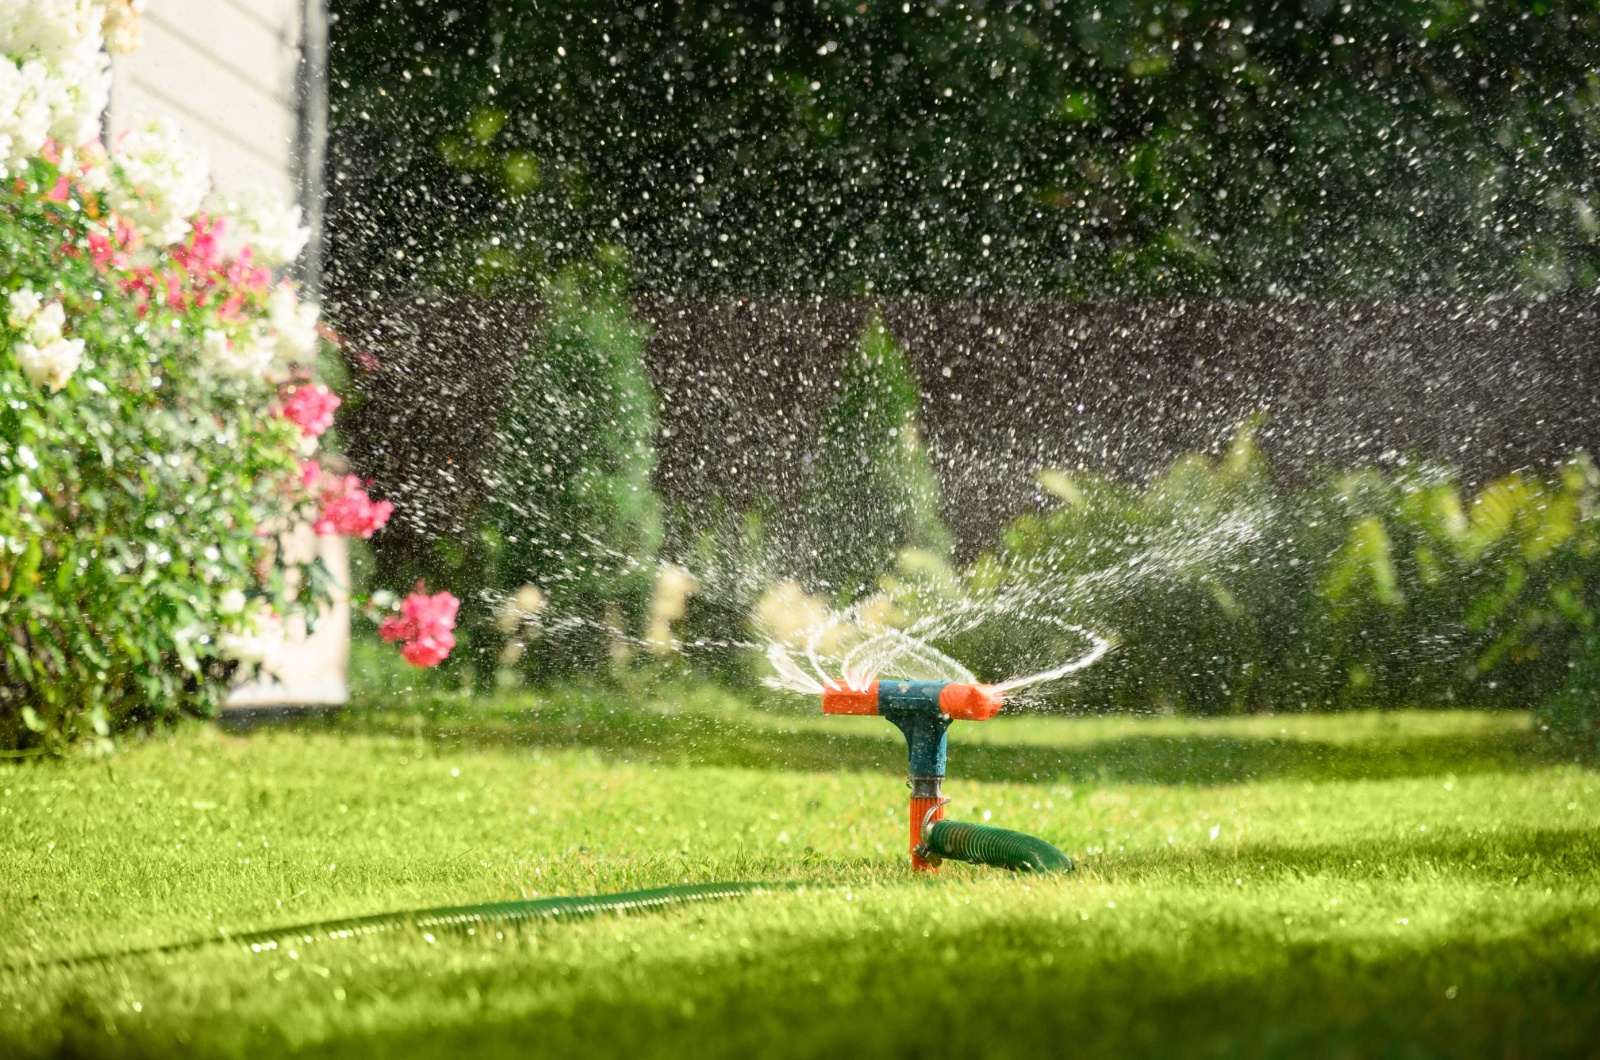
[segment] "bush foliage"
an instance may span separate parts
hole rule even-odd
[[[638,633],[657,577],[655,562],[662,535],[660,504],[650,481],[655,462],[656,406],[641,357],[646,333],[626,303],[618,263],[603,260],[566,269],[548,284],[545,338],[524,360],[500,437],[489,512],[491,593],[501,602],[493,619],[503,636],[497,637],[483,625],[481,666],[516,665],[533,678],[602,666],[617,634]]]
[[[1522,708],[1548,703],[1565,723],[1586,715],[1594,725],[1594,621],[1600,602],[1600,480],[1587,457],[1576,456],[1550,475],[1512,474],[1470,493],[1445,471],[1424,467],[1337,473],[1308,489],[1275,486],[1254,444],[1253,422],[1242,428],[1220,461],[1188,455],[1145,486],[1128,486],[1087,474],[1046,473],[1041,480],[1058,502],[1051,510],[1018,518],[998,552],[982,557],[960,579],[910,581],[899,589],[905,608],[925,612],[956,593],[1023,601],[1026,609],[1079,622],[1117,639],[1117,649],[1073,683],[1046,694],[1080,709],[1166,710],[1196,713],[1458,705]],[[1072,654],[1077,642],[1053,627],[1024,621],[967,634],[950,648],[993,678]]]
[[[858,347],[845,361],[837,395],[820,424],[808,493],[804,502],[800,546],[806,554],[801,565],[810,571],[817,586],[845,604],[875,589],[878,576],[890,568],[896,556],[907,547],[944,554],[949,548],[949,536],[938,515],[938,487],[918,425],[919,388],[901,349],[889,334],[880,316],[870,320]]]

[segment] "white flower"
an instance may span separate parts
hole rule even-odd
[[[225,331],[218,329],[206,329],[202,337],[202,348],[206,356],[206,364],[221,375],[239,378],[260,378],[271,366],[274,346],[264,328],[257,324],[246,341],[237,341]]]
[[[10,306],[8,321],[13,328],[24,328],[30,323],[43,305],[40,296],[29,286],[25,286],[7,296]]]
[[[29,337],[33,344],[42,346],[51,343],[60,337],[65,323],[65,312],[60,302],[52,302],[41,309],[34,315],[28,325]]]
[[[119,140],[112,161],[119,178],[110,191],[112,208],[139,229],[149,244],[163,247],[180,241],[190,232],[189,218],[200,208],[210,187],[209,165],[204,154],[187,150],[179,141],[175,125],[164,119],[127,133]]]
[[[5,0],[0,6],[0,38],[7,54],[21,58],[40,58],[54,65],[81,59],[99,51],[104,14],[102,5],[94,0]]]
[[[146,0],[101,0],[105,7],[104,32],[107,49],[112,52],[127,53],[137,49],[141,42],[141,28],[140,19],[147,5]]]
[[[0,57],[0,163],[8,173],[19,171],[26,161],[41,150],[49,134],[53,119],[51,100],[56,93],[51,83],[51,70],[40,59],[20,63]]]
[[[259,665],[281,652],[284,646],[283,620],[268,607],[264,605],[245,618],[241,630],[223,633],[218,639],[218,647],[223,656],[251,666]]]
[[[13,327],[27,329],[27,341],[18,343],[15,350],[18,363],[27,378],[36,385],[46,385],[53,393],[60,390],[81,362],[84,346],[83,340],[62,338],[62,331],[66,318],[63,306],[58,301],[41,306],[40,296],[29,287],[25,286],[7,296],[10,306],[8,321]]]
[[[315,303],[301,301],[289,285],[283,284],[275,288],[270,295],[268,307],[270,325],[275,335],[276,355],[281,363],[297,362],[309,363],[314,359],[317,337],[317,325],[321,310]]]
[[[101,116],[109,100],[111,74],[101,37],[106,2],[119,8],[115,14],[119,28],[128,22],[120,8],[136,6],[143,0],[0,0],[0,169],[13,173],[42,150],[47,136],[68,147],[97,138]]]
[[[226,331],[218,329],[206,329],[202,336],[202,347],[209,359],[216,360],[229,356],[231,341]]]
[[[59,143],[70,146],[80,144],[95,138],[100,134],[100,119],[109,102],[111,81],[109,59],[97,49],[86,61],[63,64],[49,83],[52,90],[48,97],[51,109],[50,135]]]
[[[85,150],[80,167],[79,182],[84,188],[97,193],[104,193],[110,189],[112,182],[112,174],[109,163],[109,158],[102,148],[93,154]]]
[[[19,343],[16,348],[16,356],[23,373],[33,384],[46,386],[54,393],[62,388],[81,362],[84,346],[82,339],[57,338],[41,347],[32,343]]]
[[[262,324],[258,323],[251,327],[247,345],[240,358],[240,373],[252,376],[263,376],[273,367],[277,351],[276,339],[270,328]]]
[[[309,238],[310,230],[301,224],[302,214],[300,206],[287,206],[275,196],[258,189],[250,189],[240,194],[214,204],[213,212],[227,217],[225,247],[228,255],[236,258],[247,245],[252,250],[254,263],[271,268],[289,263],[298,256]]]
[[[247,599],[243,591],[237,588],[232,588],[225,591],[218,599],[218,612],[224,615],[241,614],[247,605]]]

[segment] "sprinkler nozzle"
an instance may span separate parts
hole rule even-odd
[[[980,684],[950,683],[939,694],[939,704],[942,712],[951,719],[978,721],[987,720],[1000,713],[1004,706],[1003,697],[993,686]]]

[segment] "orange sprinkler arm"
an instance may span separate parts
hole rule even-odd
[[[1002,695],[989,685],[977,684],[952,683],[945,686],[939,694],[939,707],[944,714],[952,719],[978,721],[987,720],[1000,713],[1004,705]]]
[[[834,715],[877,715],[879,711],[879,682],[873,681],[867,689],[857,691],[844,688],[829,688],[824,691],[822,697],[822,713]]]
[[[938,712],[953,720],[983,721],[993,717],[1003,709],[1003,697],[988,685],[951,682],[874,682],[865,689],[857,690],[841,688],[826,689],[822,696],[822,710],[824,714],[864,716],[881,714],[882,708],[937,707]]]

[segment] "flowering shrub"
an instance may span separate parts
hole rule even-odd
[[[13,0],[0,6],[0,383],[0,747],[53,747],[79,736],[215,706],[234,673],[259,661],[289,608],[310,608],[326,578],[285,561],[277,539],[296,524],[311,521],[319,532],[372,535],[393,509],[368,497],[353,476],[326,475],[311,456],[339,400],[311,379],[318,313],[272,271],[297,255],[307,236],[295,213],[257,201],[208,201],[208,168],[159,123],[130,133],[106,150],[95,141],[109,76],[102,45],[135,40],[139,3],[126,0]],[[438,604],[422,609],[406,655],[435,664],[453,644]]]

